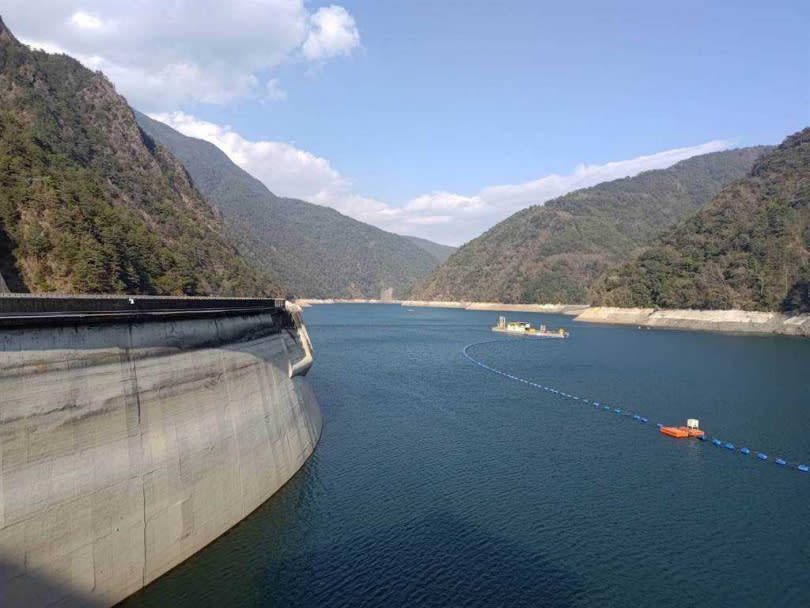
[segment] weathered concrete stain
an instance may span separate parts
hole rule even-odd
[[[13,606],[114,604],[144,586],[208,544],[264,502],[298,470],[313,451],[322,429],[319,407],[303,376],[290,373],[294,368],[303,374],[311,361],[308,340],[304,347],[299,332],[280,328],[278,318],[269,314],[211,319],[0,330],[0,604]]]

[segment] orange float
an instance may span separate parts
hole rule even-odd
[[[667,435],[677,438],[689,438],[689,433],[682,427],[668,427],[662,426],[660,428],[660,432]]]
[[[686,426],[674,427],[660,426],[660,433],[677,438],[701,437],[705,436],[705,432],[699,428],[699,421],[696,419],[688,419]]]

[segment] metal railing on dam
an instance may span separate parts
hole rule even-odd
[[[319,407],[304,377],[312,361],[311,347],[297,307],[275,299],[60,296],[10,295],[0,295],[0,605],[17,606],[110,605],[133,593],[190,556],[245,517],[281,487],[306,461],[319,439],[322,422]]]
[[[228,298],[140,296],[57,295],[0,294],[0,327],[20,327],[72,323],[149,321],[220,317],[257,314],[278,314],[286,311],[285,299],[251,298]]]

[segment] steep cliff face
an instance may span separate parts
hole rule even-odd
[[[10,268],[20,276],[21,287],[29,291],[114,292],[169,294],[278,294],[281,290],[260,273],[247,266],[225,236],[221,220],[194,187],[180,162],[140,130],[129,106],[102,74],[92,72],[67,56],[34,51],[19,43],[5,26],[0,26],[0,195],[0,228],[5,232],[7,244],[0,243],[0,272],[8,277]]]
[[[321,411],[304,377],[291,375],[291,369],[307,358],[307,350],[295,333],[283,329],[274,314],[207,319],[38,328],[0,329],[0,393],[3,397],[0,421],[0,604],[7,606],[107,606],[122,600],[207,545],[259,506],[297,472],[315,448],[321,429]]]
[[[439,300],[491,301],[511,303],[585,303],[589,288],[604,269],[625,259],[635,249],[706,204],[722,187],[746,174],[756,160],[767,148],[755,147],[703,155],[683,161],[668,169],[645,172],[635,177],[616,180],[574,192],[544,204],[520,211],[460,248],[437,270],[414,290],[414,299]]]
[[[651,306],[667,308],[732,309],[794,312],[810,312],[810,127],[791,136],[756,163],[746,178],[729,186],[717,195],[703,210],[666,233],[627,263],[606,272],[594,288],[594,303],[610,306]]]

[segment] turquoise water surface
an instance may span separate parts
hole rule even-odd
[[[794,468],[810,461],[810,339],[755,337],[585,325],[562,316],[512,314],[508,317],[570,330],[572,338],[563,341],[500,336],[489,331],[499,313],[367,305],[323,305],[304,311],[317,359],[308,377],[324,411],[324,436],[310,461],[279,493],[229,533],[125,603],[131,606],[200,605],[245,606],[630,606],[810,606],[810,475]],[[735,444],[733,451],[695,440],[674,440],[658,433],[654,423],[681,424],[697,417],[710,436]],[[519,382],[491,372],[461,355],[469,344],[470,357],[529,382]],[[530,382],[580,397],[578,401],[532,386]],[[767,463],[754,457],[757,450],[769,454]],[[790,463],[783,467],[773,463],[778,456]],[[748,457],[738,451],[745,445],[753,451]],[[647,424],[631,417],[637,413],[649,419]]]

